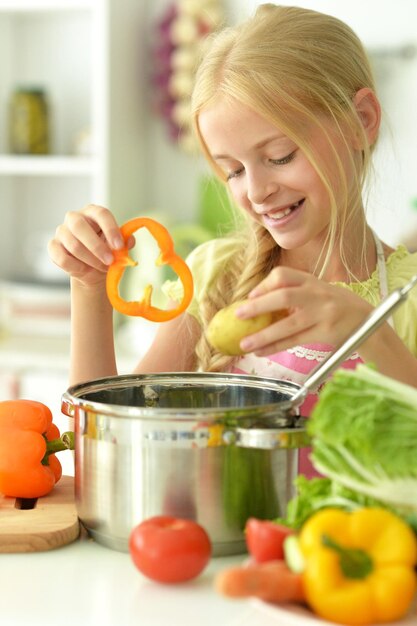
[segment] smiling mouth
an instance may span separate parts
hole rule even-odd
[[[279,211],[272,213],[268,213],[264,215],[269,219],[275,220],[279,220],[285,217],[291,213],[293,211],[298,208],[303,204],[304,200],[304,198],[300,200]]]

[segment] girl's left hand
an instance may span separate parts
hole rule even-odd
[[[249,302],[236,311],[237,317],[244,319],[268,312],[284,309],[290,310],[289,315],[258,332],[243,339],[240,345],[245,352],[253,352],[259,356],[264,356],[285,350],[290,347],[320,342],[337,347],[348,338],[372,311],[372,306],[363,299],[344,287],[330,284],[305,272],[285,267],[276,267],[249,295]]]

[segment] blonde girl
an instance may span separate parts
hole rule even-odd
[[[310,370],[354,330],[385,295],[417,273],[417,254],[410,254],[403,245],[394,250],[379,240],[365,219],[365,183],[370,172],[371,155],[378,138],[381,113],[370,65],[361,42],[347,25],[331,16],[306,9],[261,4],[253,17],[237,27],[225,29],[210,40],[196,76],[191,108],[197,136],[208,162],[227,187],[245,220],[240,233],[210,242],[196,249],[189,258],[195,281],[195,297],[186,314],[160,327],[153,345],[134,371],[142,372],[205,370],[245,372],[302,382]],[[71,382],[117,374],[111,310],[105,294],[105,275],[114,250],[122,245],[117,224],[110,210],[90,204],[80,211],[68,213],[49,246],[51,259],[71,276],[73,311]],[[402,307],[343,366],[354,367],[360,361],[373,362],[381,372],[417,387],[417,289]],[[216,353],[207,343],[204,331],[215,312],[229,303],[246,298],[250,301],[237,312],[242,318],[286,307],[290,315],[242,341],[245,356],[233,359]],[[302,410],[306,416],[317,397],[311,395]],[[180,297],[178,283],[168,288],[172,299]],[[310,472],[307,458],[301,471]]]

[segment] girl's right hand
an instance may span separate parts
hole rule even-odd
[[[85,285],[94,285],[105,281],[106,274],[109,266],[113,260],[112,250],[123,248],[124,242],[119,227],[112,213],[107,208],[97,205],[88,205],[80,211],[71,211],[66,214],[64,223],[57,227],[55,237],[48,243],[48,250],[51,260],[71,277],[76,279]]]

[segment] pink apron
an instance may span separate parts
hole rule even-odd
[[[294,347],[267,357],[257,357],[252,353],[239,358],[231,372],[236,373],[251,374],[266,377],[287,380],[302,385],[308,374],[334,350],[331,345],[318,343]],[[387,275],[384,254],[381,242],[374,233],[377,255],[377,267],[379,278],[381,300],[388,295]],[[309,458],[310,448],[305,448],[299,451],[299,473],[303,474],[309,478],[319,475],[314,468]],[[318,398],[319,389],[315,389],[313,393],[309,394],[300,409],[300,414],[306,417],[310,416],[312,410]],[[362,361],[358,354],[354,353],[340,366],[346,368],[353,369]]]

